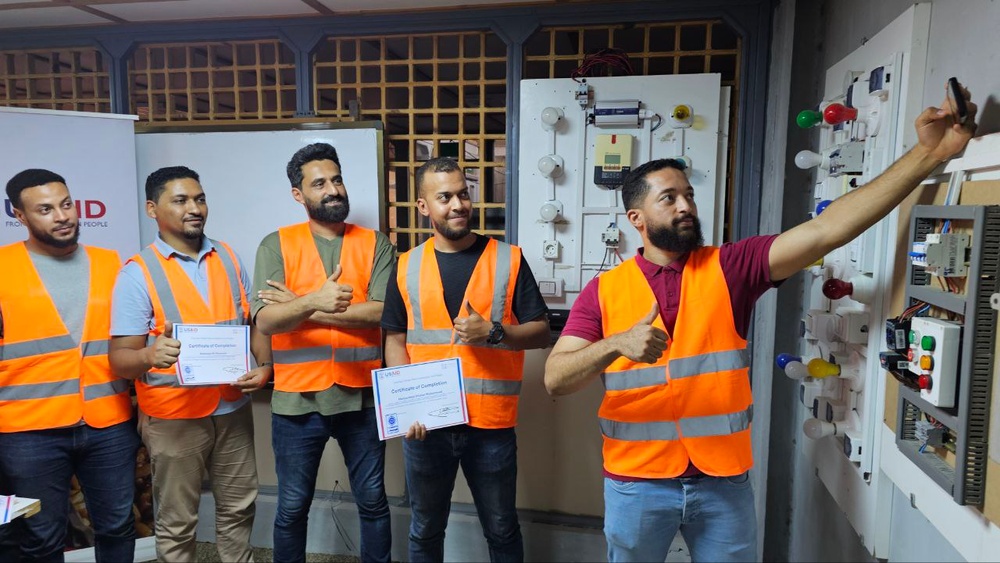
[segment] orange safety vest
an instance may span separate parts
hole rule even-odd
[[[380,368],[382,357],[380,328],[341,328],[305,321],[293,331],[272,336],[275,390],[287,392],[313,392],[327,389],[336,384],[355,388],[372,387],[371,370]],[[308,223],[301,223],[278,229],[287,287],[299,296],[319,289],[328,277]],[[340,259],[342,274],[337,283],[349,285],[354,289],[351,304],[364,303],[375,259],[376,231],[345,223]]]
[[[164,257],[153,244],[128,260],[139,265],[143,272],[153,309],[154,325],[147,337],[148,346],[154,343],[157,336],[163,333],[166,322],[191,324],[247,325],[249,317],[248,299],[241,282],[239,260],[231,248],[223,242],[211,240],[215,248],[205,256],[209,290],[209,300],[206,304],[194,283],[175,260]],[[232,402],[243,396],[237,388],[227,385],[181,387],[174,364],[168,368],[151,369],[135,382],[140,410],[150,416],[165,419],[193,419],[210,415],[217,407],[222,398]]]
[[[90,427],[103,428],[129,420],[132,415],[132,404],[128,393],[129,382],[112,375],[108,359],[111,297],[120,262],[116,251],[80,245],[89,257],[89,293],[80,345],[75,344],[34,266],[23,241],[0,248],[0,261],[5,272],[0,278],[0,312],[3,316],[4,335],[0,340],[0,432],[6,433],[68,427],[83,420]]]
[[[471,427],[493,429],[515,427],[522,380],[524,352],[514,350],[503,344],[466,344],[455,338],[453,321],[448,312],[432,239],[400,256],[398,267],[397,282],[407,313],[406,349],[411,363],[439,360],[456,357],[460,358]],[[521,248],[490,239],[470,278],[463,301],[471,303],[473,308],[491,322],[516,324],[512,309],[515,286],[521,260]],[[464,306],[459,313],[460,318],[468,316]]]
[[[668,348],[655,364],[636,363],[623,356],[614,361],[601,376],[606,391],[599,412],[605,469],[612,474],[642,478],[672,478],[684,473],[690,461],[704,473],[715,476],[732,476],[747,471],[752,465],[751,440],[752,400],[749,379],[749,359],[745,339],[736,331],[729,290],[720,264],[718,247],[705,247],[691,252],[683,271],[679,310],[673,333],[678,337],[668,339]],[[605,336],[629,330],[648,313],[656,298],[634,258],[601,275],[598,292]],[[658,316],[653,325],[664,330],[663,320]]]

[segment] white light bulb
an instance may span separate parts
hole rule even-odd
[[[552,178],[561,176],[563,171],[563,159],[557,155],[545,155],[539,159],[537,167],[542,175],[548,178]]]
[[[546,201],[540,208],[539,213],[544,222],[551,222],[555,220],[561,212],[562,208],[562,204],[557,200]]]
[[[803,150],[796,154],[794,158],[795,165],[799,168],[804,170],[818,166],[821,166],[823,159],[822,155],[813,151],[807,150]]]
[[[813,418],[811,418],[803,422],[803,431],[806,436],[812,439],[818,439],[837,434],[837,424],[823,421]]]
[[[801,362],[794,361],[786,363],[785,370],[786,375],[792,379],[799,380],[803,379],[809,375],[806,365]]]
[[[564,113],[561,108],[551,107],[547,107],[542,110],[540,117],[543,129],[547,131],[551,131],[555,129],[560,120],[564,117]]]

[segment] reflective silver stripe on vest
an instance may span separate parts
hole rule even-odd
[[[413,319],[413,325],[417,329],[412,331],[408,331],[407,338],[407,342],[412,343],[419,343],[412,339],[411,336],[420,337],[416,333],[423,332],[423,327],[422,312],[420,304],[420,272],[424,250],[424,246],[431,241],[426,241],[411,251],[406,273],[406,289],[410,298],[411,312]],[[421,343],[438,343],[436,342],[418,342]],[[451,330],[449,333],[449,343]]]
[[[82,354],[84,357],[91,356],[107,355],[109,352],[109,341],[106,339],[102,340],[89,341],[82,343]]]
[[[273,350],[273,362],[276,364],[295,364],[318,361],[329,361],[333,353],[331,346],[315,346],[317,347],[302,348],[287,350]]]
[[[11,360],[74,349],[78,347],[77,346],[70,335],[57,336],[4,345],[0,345],[0,359],[7,360]]]
[[[613,391],[621,391],[649,387],[658,385],[662,385],[666,383],[666,367],[661,365],[651,367],[634,369],[620,372],[602,373],[601,378],[606,390]]]
[[[600,426],[603,435],[609,438],[625,441],[677,440],[679,438],[675,423],[670,421],[638,423],[634,423],[615,421],[600,417]]]
[[[522,381],[508,380],[501,380],[464,377],[465,388],[467,393],[489,395],[500,395],[515,396],[519,395],[522,385]]]
[[[146,265],[149,274],[159,298],[160,304],[164,312],[165,320],[169,320],[173,322],[181,322],[182,319],[166,275],[160,262],[157,254],[151,247],[147,247],[139,253]]]
[[[669,360],[669,370],[671,379],[676,379],[703,374],[749,368],[749,352],[745,349],[738,349],[708,353],[684,358],[677,358]]]
[[[233,297],[234,309],[239,315],[243,311],[241,298],[242,290],[242,284],[240,279],[239,272],[230,254],[221,243],[212,239],[208,239],[214,247],[216,252],[220,257],[228,278]],[[224,323],[227,324],[236,324],[238,323]],[[245,324],[241,321],[239,324]]]
[[[240,318],[235,318],[216,322],[215,325],[226,325],[241,326],[245,324],[244,320]]]
[[[707,416],[682,418],[679,422],[681,434],[686,438],[730,435],[748,429],[753,417],[753,406],[752,404],[744,411],[735,413]]]
[[[506,308],[506,299],[508,287],[510,282],[511,272],[510,264],[512,251],[509,244],[498,242],[497,244],[496,269],[494,283],[494,296],[491,312],[491,322],[502,322],[503,318],[503,314]]]
[[[409,295],[414,329],[407,330],[407,344],[453,344],[453,333],[451,329],[424,329],[420,299],[420,273],[424,251],[423,246],[432,242],[427,241],[411,251],[406,273],[406,289]],[[491,310],[491,322],[502,322],[507,306],[506,300],[508,287],[511,282],[511,259],[512,249],[509,244],[497,241],[496,268],[494,282],[494,294]],[[506,344],[492,345],[483,343],[476,346],[500,349],[510,349]]]
[[[79,394],[80,390],[80,383],[78,379],[64,381],[6,386],[0,387],[0,401],[5,401],[54,398],[54,397]]]
[[[375,346],[373,347],[344,348],[338,348],[334,350],[334,361],[338,363],[369,361],[381,360],[381,351],[380,347]]]
[[[180,385],[177,376],[173,374],[167,374],[148,372],[142,376],[143,382],[147,385],[157,387],[177,387]]]
[[[416,329],[407,331],[407,344],[451,344],[453,337],[453,330],[449,329],[445,329],[423,330]]]
[[[98,384],[89,385],[85,386],[83,392],[85,401],[89,401],[119,394],[128,390],[129,386],[129,381],[122,379],[116,379],[109,382]]]
[[[693,438],[730,435],[748,429],[753,417],[753,404],[746,409],[736,413],[682,418],[676,424],[671,421],[642,422],[638,423],[623,422],[600,418],[600,425],[603,435],[609,438],[624,441],[660,441],[677,440],[682,436],[686,438]],[[680,434],[677,433],[680,426]]]

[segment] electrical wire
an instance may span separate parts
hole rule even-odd
[[[650,133],[654,132],[663,125],[664,121],[663,117],[658,114],[654,114],[654,118],[655,116],[657,118],[657,122],[655,126],[654,126],[650,129]]]
[[[592,280],[597,277],[600,273],[604,271],[604,267],[608,260],[611,249],[610,247],[606,247],[604,255],[602,262],[592,278]]]
[[[578,78],[583,77],[597,76],[599,69],[605,72],[612,68],[616,68],[628,75],[634,75],[635,72],[628,55],[626,51],[616,48],[604,48],[585,56],[582,64],[571,72],[571,77],[574,81],[579,82]]]

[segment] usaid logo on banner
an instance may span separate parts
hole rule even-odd
[[[91,227],[106,228],[110,226],[110,222],[103,219],[107,212],[107,206],[103,201],[97,200],[75,200],[74,202],[79,219],[79,223],[81,227]],[[5,222],[5,226],[12,227],[19,227],[23,224],[16,220],[13,203],[8,199],[4,199],[4,210],[8,219]]]
[[[394,413],[386,415],[386,424],[387,426],[386,433],[394,433],[399,431],[398,420],[397,414]]]

